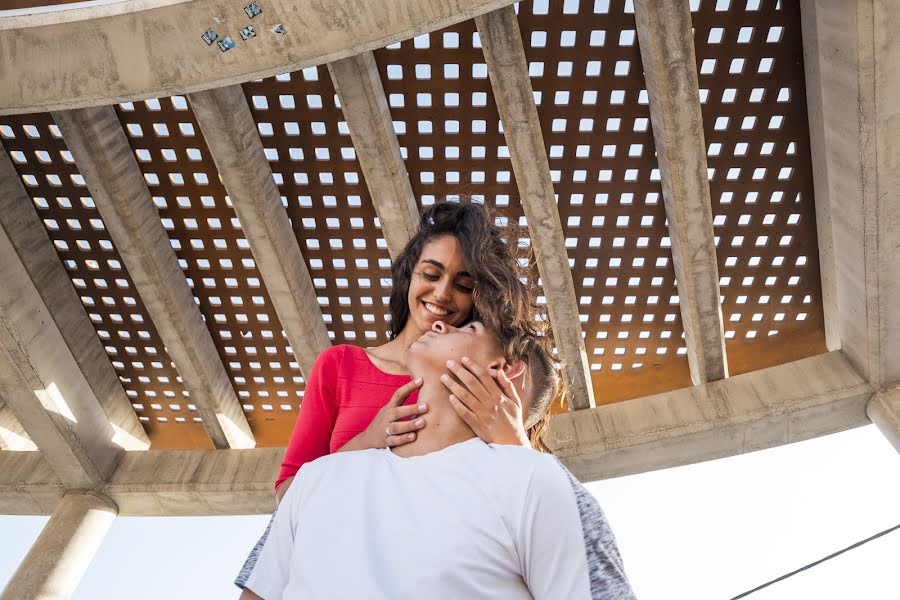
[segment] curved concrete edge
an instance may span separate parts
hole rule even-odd
[[[900,385],[886,390],[882,390],[875,394],[866,406],[867,415],[896,450],[900,454]]]
[[[443,28],[514,3],[509,0],[334,0],[327,2],[284,0],[261,0],[262,13],[251,20],[242,8],[251,1],[224,5],[218,0],[194,0],[159,6],[150,1],[139,5],[145,9],[122,12],[111,5],[59,12],[0,19],[0,111],[0,115],[70,109],[188,93],[294,71],[380,48],[393,42]],[[220,36],[209,46],[200,38],[209,27]],[[234,48],[222,52],[217,44],[228,35],[234,43]],[[252,26],[256,36],[242,41],[240,28]],[[284,35],[272,31],[281,24]]]
[[[639,473],[726,457],[809,439],[869,424],[865,406],[877,389],[861,376],[842,352],[836,351],[763,370],[735,376],[729,379],[577,412],[557,415],[551,421],[549,445],[573,473],[584,482]]]

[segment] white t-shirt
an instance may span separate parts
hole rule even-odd
[[[612,534],[597,503],[554,457],[525,448],[487,444],[475,438],[427,455],[403,459],[387,449],[332,454],[302,466],[282,501],[260,554],[244,585],[266,600],[288,599],[429,598],[579,599],[584,598],[633,599]]]

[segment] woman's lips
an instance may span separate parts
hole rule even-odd
[[[434,304],[428,302],[422,301],[423,308],[428,315],[432,317],[436,320],[441,320],[445,319],[453,313],[449,310]]]

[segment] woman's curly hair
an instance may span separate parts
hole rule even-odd
[[[552,338],[546,313],[536,305],[536,275],[530,247],[519,247],[518,240],[527,238],[527,232],[508,218],[504,230],[497,224],[498,216],[484,206],[461,197],[460,202],[441,202],[430,207],[422,214],[417,231],[391,266],[393,288],[390,297],[390,339],[396,338],[404,328],[409,317],[408,293],[414,268],[427,244],[434,239],[444,235],[452,235],[458,239],[463,249],[466,268],[476,285],[473,295],[474,309],[468,320],[478,320],[497,334],[501,350],[508,361],[523,360],[527,363],[525,393],[530,400],[523,417],[533,448],[543,451],[549,451],[543,440],[549,420],[549,406],[564,402],[567,388],[551,355]]]
[[[458,239],[463,249],[466,269],[475,281],[473,313],[468,320],[479,320],[499,334],[503,344],[518,331],[535,332],[535,295],[530,283],[528,268],[531,263],[515,245],[520,236],[515,227],[507,227],[506,236],[495,221],[495,216],[484,205],[462,202],[440,202],[429,208],[422,214],[417,232],[392,264],[391,271],[393,287],[389,303],[391,318],[389,335],[391,339],[396,338],[404,328],[409,317],[408,293],[414,268],[425,246],[434,239],[446,235],[452,235]]]

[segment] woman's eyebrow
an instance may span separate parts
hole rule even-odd
[[[436,260],[432,259],[424,259],[420,262],[425,263],[427,263],[433,265],[442,270],[446,269],[445,268],[443,264]]]
[[[433,265],[442,270],[446,267],[440,262],[434,259],[424,259],[420,262],[427,263]],[[461,271],[456,275],[467,277],[473,277],[466,271]]]

